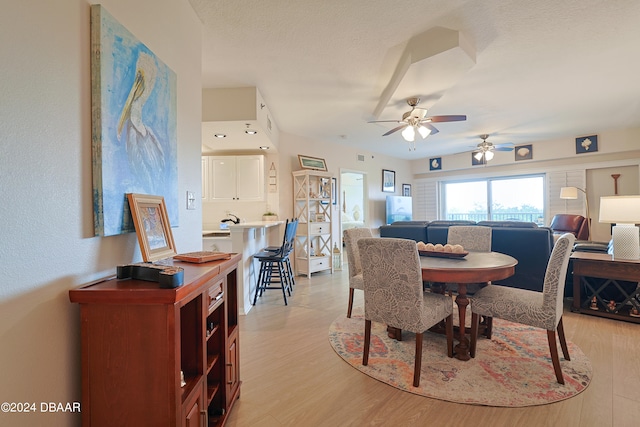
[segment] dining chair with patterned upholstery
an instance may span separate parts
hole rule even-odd
[[[448,230],[447,243],[450,244],[459,244],[463,246],[466,251],[483,252],[491,252],[492,234],[492,230],[490,227],[482,226],[450,226]]]
[[[368,228],[354,228],[343,231],[343,240],[345,243],[345,248],[347,255],[349,278],[349,297],[347,317],[351,318],[355,289],[363,290],[363,282],[362,269],[358,250],[357,241],[362,238],[369,238],[373,237],[371,230]]]
[[[424,332],[441,321],[446,319],[447,356],[453,357],[453,302],[451,298],[444,295],[423,291],[421,266],[416,244],[413,240],[393,238],[361,238],[358,243],[363,275],[364,289],[365,333],[363,356],[363,365],[368,365],[372,321],[379,322],[388,326],[415,333],[416,337],[413,386],[418,387],[420,382],[423,336]]]
[[[450,226],[448,230],[447,243],[452,245],[457,244],[462,245],[465,251],[476,252],[491,252],[492,236],[492,228],[484,226]],[[470,294],[474,293],[481,287],[487,284],[469,284],[466,291]],[[444,287],[448,292],[450,296],[456,288],[457,284],[445,284]],[[491,323],[491,319],[486,319],[487,329],[487,333],[490,333]],[[439,287],[435,286],[433,291],[438,291]]]
[[[547,335],[553,366],[558,384],[565,384],[560,364],[556,340],[556,330],[560,342],[563,354],[565,360],[570,360],[562,322],[564,287],[566,273],[570,255],[575,239],[574,234],[566,233],[558,239],[553,249],[547,265],[542,292],[533,291],[497,285],[492,285],[479,290],[471,299],[471,306],[472,314],[470,356],[475,357],[476,351],[479,319],[480,315],[498,318],[547,330]]]

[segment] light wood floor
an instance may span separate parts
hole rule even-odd
[[[328,328],[336,316],[346,316],[348,289],[347,269],[333,273],[315,273],[311,279],[299,275],[288,306],[284,306],[280,290],[269,290],[248,314],[240,318],[241,380],[241,395],[228,418],[227,426],[464,426],[596,426],[637,427],[640,421],[640,325],[573,313],[565,309],[564,322],[567,339],[577,344],[590,359],[594,370],[593,380],[587,389],[576,397],[558,403],[528,408],[497,408],[456,404],[422,397],[398,390],[364,375],[344,362],[333,350],[328,341]],[[356,291],[355,307],[363,307],[362,292]]]

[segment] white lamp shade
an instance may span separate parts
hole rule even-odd
[[[432,130],[422,125],[418,127],[418,131],[422,138],[423,139],[430,135],[431,131]]]
[[[491,151],[489,150],[484,153],[486,160],[489,161],[493,159],[494,155],[493,151]]]
[[[410,142],[414,141],[415,137],[415,130],[413,126],[408,126],[402,131],[402,135],[405,140]]]
[[[613,259],[623,259],[636,260],[640,259],[640,229],[633,224],[640,223],[640,195],[634,196],[606,196],[600,198],[600,209],[599,222],[604,223],[615,223],[612,232],[613,254]]]
[[[575,187],[562,187],[560,190],[560,198],[563,199],[577,199],[578,197],[578,189]]]
[[[481,160],[483,156],[483,152],[479,151],[481,152],[478,152],[474,154],[474,158],[479,161]]]
[[[600,198],[600,202],[599,223],[633,224],[640,223],[640,195],[634,195],[632,196],[605,196]]]

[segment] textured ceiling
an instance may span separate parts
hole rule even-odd
[[[247,0],[241,1],[189,0],[203,23],[203,87],[210,88],[256,86],[261,92],[280,131],[322,141],[329,141],[406,159],[443,155],[470,150],[480,141],[478,135],[487,133],[494,144],[509,142],[517,144],[594,134],[602,130],[640,126],[640,0],[512,0],[410,0],[322,0]],[[472,48],[472,63],[452,79],[451,61],[439,58],[422,63],[417,76],[405,77],[399,90],[383,105],[378,120],[394,120],[410,109],[402,99],[408,95],[419,96],[429,115],[467,114],[467,122],[436,123],[439,133],[417,143],[417,150],[411,151],[398,132],[382,138],[382,134],[398,125],[393,123],[370,124],[378,105],[411,39],[437,27],[458,31]]]

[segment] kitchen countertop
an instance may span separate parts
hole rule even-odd
[[[228,228],[224,229],[207,229],[202,231],[203,237],[226,237],[230,236],[231,230],[239,230],[251,228],[266,228],[279,225],[284,223],[284,221],[253,221],[249,222],[237,224],[229,223]]]
[[[252,228],[266,228],[281,225],[279,224],[284,224],[284,221],[254,221],[250,222],[242,223],[238,224],[234,224],[230,223],[229,226],[229,230],[234,230]]]

